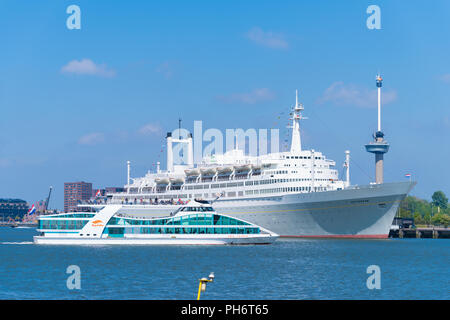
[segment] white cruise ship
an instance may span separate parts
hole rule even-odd
[[[130,167],[128,161],[128,182],[125,186],[126,192],[108,194],[101,202],[122,205],[123,212],[146,217],[156,217],[172,212],[177,203],[196,198],[211,200],[221,195],[214,205],[217,212],[245,220],[270,230],[284,237],[327,237],[360,238],[387,238],[395,214],[401,201],[414,186],[415,182],[384,183],[378,179],[381,170],[382,180],[382,153],[387,152],[389,145],[383,140],[382,144],[372,143],[367,146],[385,146],[384,151],[366,149],[370,152],[377,153],[377,182],[362,186],[351,185],[349,176],[350,158],[349,151],[345,152],[346,180],[339,180],[335,161],[328,159],[322,152],[302,149],[300,130],[300,122],[304,108],[297,99],[292,111],[292,139],[290,151],[273,153],[255,157],[248,156],[236,147],[226,153],[205,158],[195,166],[193,162],[193,147],[192,134],[186,139],[173,139],[171,133],[167,133],[167,170],[163,171],[158,167],[157,172],[147,174],[143,177],[130,179]],[[186,165],[173,165],[172,143],[186,143],[188,147],[188,160]],[[88,205],[98,210],[104,206],[103,203]]]

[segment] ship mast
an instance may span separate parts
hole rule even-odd
[[[298,90],[296,90],[296,101],[295,105],[293,109],[292,118],[289,119],[292,120],[292,126],[291,126],[287,128],[292,128],[292,137],[290,153],[297,153],[301,152],[301,146],[300,125],[300,121],[301,119],[305,119],[302,115],[301,113],[304,109],[302,104],[298,102]]]

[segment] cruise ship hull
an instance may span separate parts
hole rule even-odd
[[[289,194],[282,197],[273,197],[269,200],[256,206],[239,205],[237,201],[215,206],[217,211],[223,214],[228,214],[259,225],[276,233],[283,237],[312,237],[347,238],[388,238],[389,230],[400,203],[415,184],[410,182],[364,186],[359,188],[334,191],[299,194]]]
[[[262,197],[221,198],[213,204],[218,213],[232,216],[255,224],[276,233],[282,237],[362,238],[387,238],[391,224],[401,201],[414,186],[417,182],[400,182],[357,186],[342,190],[304,193],[295,193]],[[177,206],[165,205],[125,205],[120,213],[128,215],[141,216],[164,216],[174,211]]]

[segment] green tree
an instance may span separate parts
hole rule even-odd
[[[440,223],[446,227],[447,228],[450,224],[450,215],[444,214],[443,214],[441,218],[441,219]]]
[[[398,210],[398,216],[402,218],[412,218],[413,216],[413,211],[415,207],[416,198],[411,196],[408,196],[401,202]]]
[[[429,212],[425,214],[424,217],[424,222],[427,224],[431,224],[431,213]]]
[[[441,211],[443,212],[443,213],[450,216],[450,206],[448,206],[447,209]]]
[[[414,215],[414,220],[416,225],[419,224],[424,224],[425,222],[424,218],[422,216],[419,212],[415,212]]]
[[[404,218],[409,218],[414,217],[417,224],[431,223],[430,222],[431,204],[425,200],[412,196],[407,196],[401,203],[398,210],[398,216]],[[426,221],[425,217],[428,213],[427,219]]]
[[[446,227],[450,224],[450,216],[445,214],[440,213],[433,216],[432,221],[434,225],[442,225]]]
[[[435,206],[445,210],[448,206],[448,199],[442,191],[437,191],[433,193],[432,198],[432,202],[433,206]]]
[[[433,215],[431,219],[431,221],[433,225],[440,225],[440,223],[441,215],[443,214],[437,213]]]

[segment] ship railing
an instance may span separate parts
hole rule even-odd
[[[185,202],[181,203],[180,201],[172,200],[156,200],[158,201],[152,200],[140,199],[136,201],[132,200],[133,201],[111,200],[103,204],[112,204],[131,205],[181,205]]]
[[[99,199],[95,199],[79,201],[77,204],[80,205],[92,205],[103,204],[107,204],[108,202],[106,198],[104,198]]]

